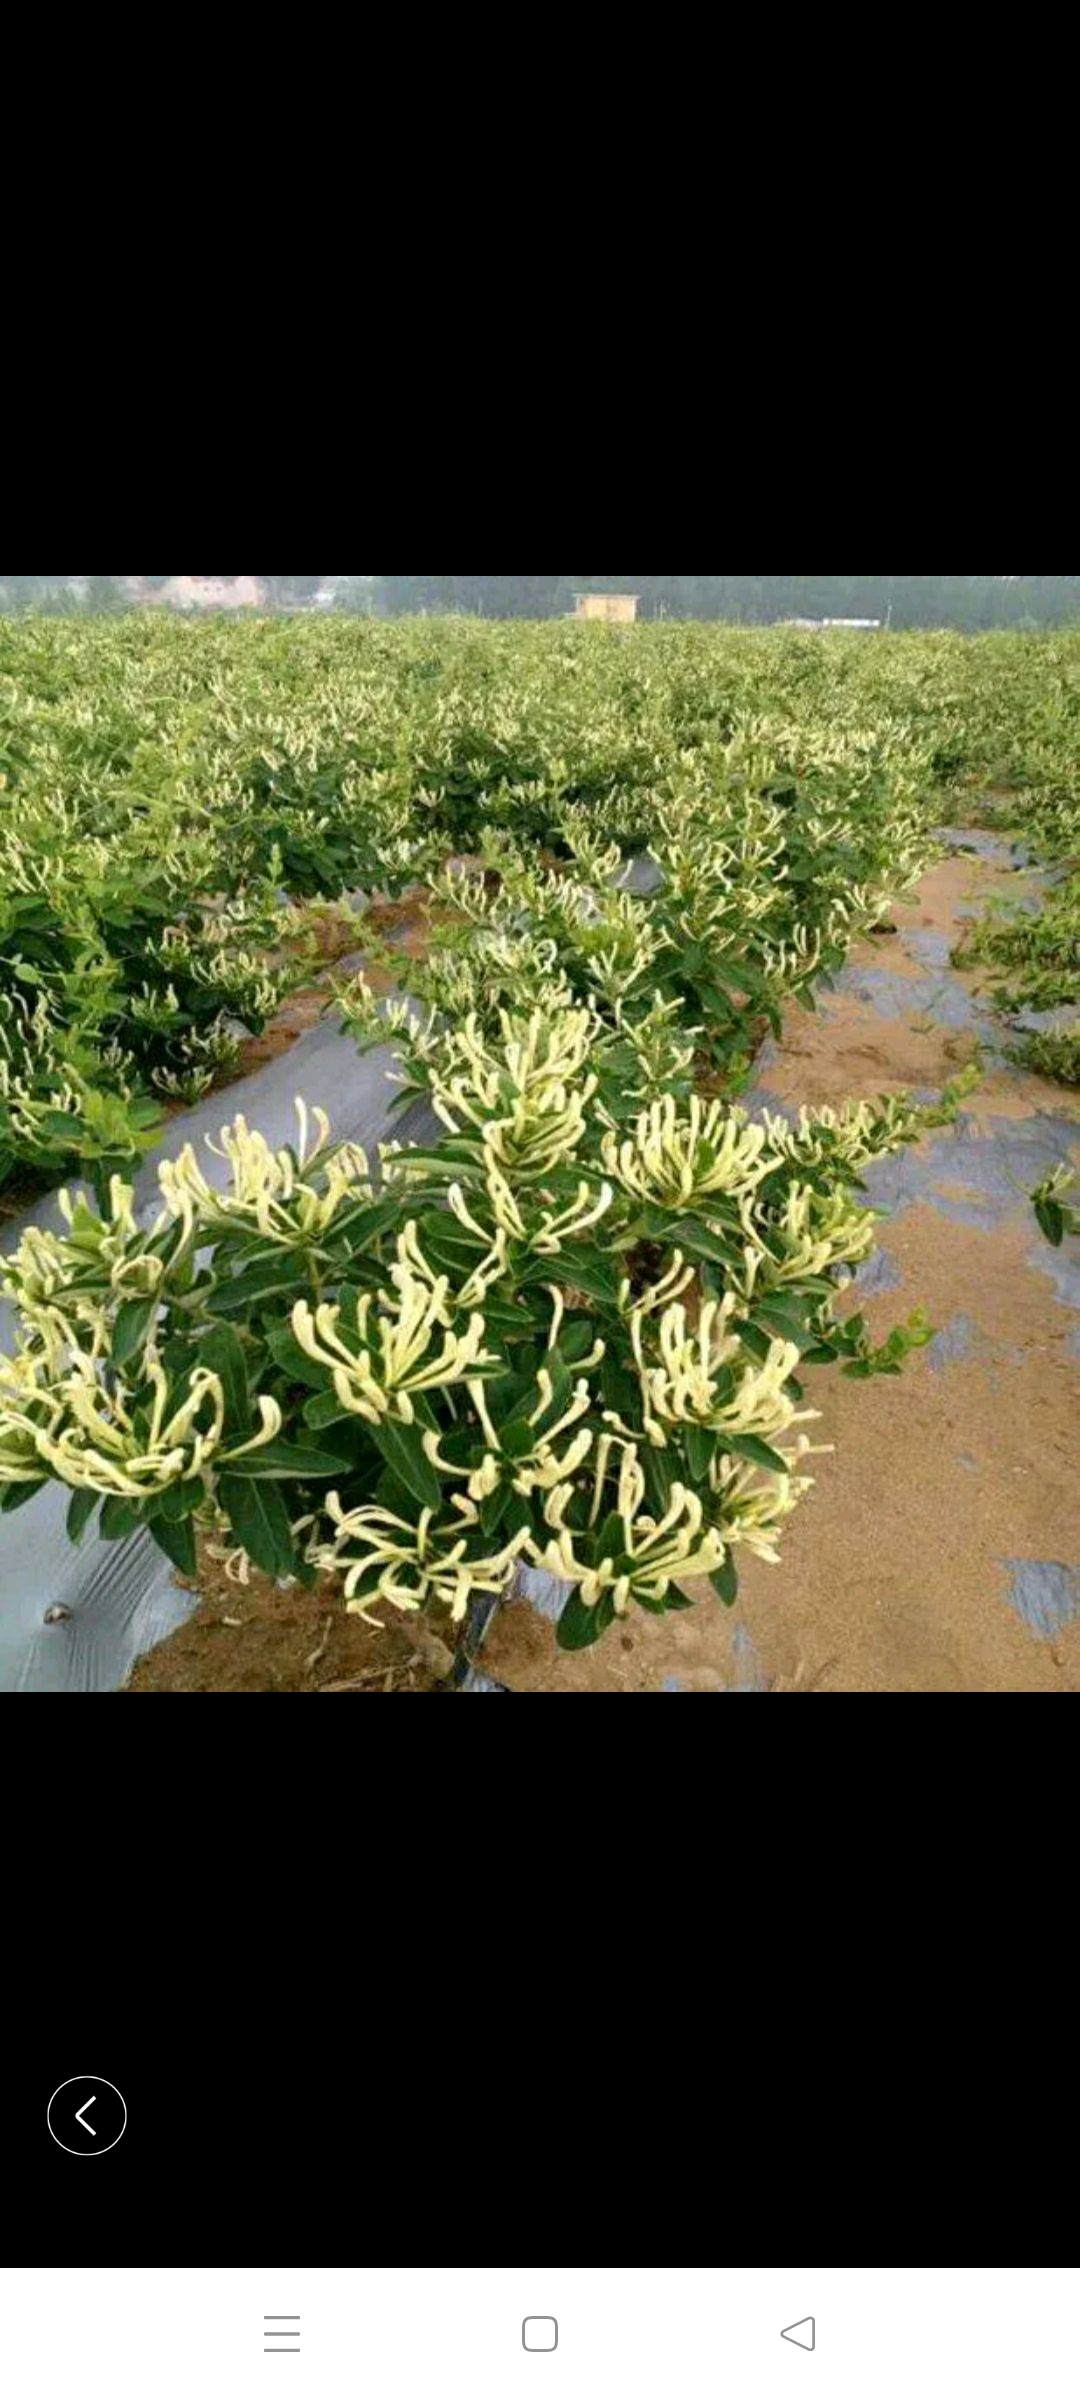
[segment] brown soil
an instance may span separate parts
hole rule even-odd
[[[808,1401],[822,1412],[811,1436],[836,1450],[812,1462],[818,1483],[788,1524],[779,1568],[747,1561],[735,1610],[724,1610],[708,1586],[692,1587],[696,1609],[658,1619],[636,1612],[587,1653],[560,1653],[552,1626],[519,1600],[497,1618],[483,1650],[483,1669],[516,1691],[801,1690],[850,1691],[1080,1691],[1080,1620],[1051,1643],[1037,1637],[1007,1602],[1007,1559],[1080,1560],[1076,1454],[1080,1369],[1068,1343],[1076,1318],[1058,1304],[1049,1272],[1043,1272],[1027,1193],[1018,1190],[1015,1212],[991,1231],[951,1221],[930,1203],[913,1206],[882,1227],[880,1242],[902,1269],[902,1287],[858,1300],[879,1339],[921,1301],[938,1329],[963,1313],[977,1330],[969,1353],[937,1368],[925,1351],[908,1360],[901,1378],[855,1382],[830,1369],[808,1380]],[[811,1105],[945,1083],[972,1050],[971,1040],[918,1020],[884,1018],[852,996],[838,996],[817,1016],[791,1011],[779,1059],[764,1078],[775,1094]],[[1019,880],[966,853],[933,868],[920,885],[917,911],[899,919],[958,936],[959,906]],[[966,1108],[977,1122],[1032,1114],[1075,1115],[1080,1160],[1080,1111],[1074,1098],[1039,1077],[993,1067]],[[853,963],[909,973],[893,942],[859,945]]]
[[[229,1582],[221,1566],[205,1558],[200,1563],[199,1586],[203,1596],[195,1614],[167,1640],[137,1662],[124,1687],[126,1691],[217,1692],[435,1691],[439,1685],[430,1665],[418,1656],[415,1637],[405,1621],[377,1629],[346,1613],[340,1591],[280,1591],[270,1578],[253,1571],[248,1587]]]
[[[223,1090],[285,1054],[302,1034],[316,1024],[332,1003],[330,966],[342,969],[357,958],[365,924],[408,956],[421,956],[427,944],[427,922],[418,893],[406,895],[400,902],[375,904],[359,919],[342,910],[340,924],[333,918],[318,927],[319,947],[326,966],[319,978],[287,998],[263,1034],[245,1039],[233,1069],[220,1085]],[[390,990],[394,980],[392,972],[377,965],[366,970],[371,989],[380,997]]]

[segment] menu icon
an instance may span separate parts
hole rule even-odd
[[[298,2314],[286,2315],[264,2315],[263,2323],[264,2329],[263,2342],[264,2354],[298,2355],[300,2348],[300,2318]]]

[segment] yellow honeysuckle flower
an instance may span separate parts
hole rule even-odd
[[[730,1290],[721,1302],[704,1303],[696,1327],[691,1328],[682,1302],[665,1309],[654,1329],[645,1314],[637,1311],[631,1319],[631,1339],[640,1382],[646,1431],[652,1439],[654,1427],[689,1422],[718,1433],[751,1434],[768,1439],[818,1412],[798,1409],[783,1387],[798,1368],[798,1345],[778,1339],[771,1340],[766,1360],[746,1362],[730,1396],[722,1396],[721,1380],[746,1356],[740,1337],[727,1330],[738,1301]]]
[[[750,1193],[775,1163],[765,1152],[766,1132],[719,1100],[705,1105],[696,1094],[680,1106],[669,1093],[640,1115],[631,1137],[621,1139],[613,1132],[602,1137],[601,1152],[607,1174],[638,1198],[667,1206],[688,1207],[714,1195]]]
[[[437,1522],[434,1510],[425,1507],[415,1525],[386,1509],[370,1504],[346,1512],[337,1493],[329,1494],[325,1511],[337,1528],[335,1538],[310,1552],[313,1562],[325,1572],[344,1572],[347,1609],[376,1624],[369,1612],[373,1600],[383,1598],[402,1611],[416,1613],[431,1601],[449,1610],[452,1622],[461,1623],[475,1592],[502,1592],[527,1541],[523,1532],[488,1557],[468,1558],[466,1536],[478,1524],[478,1510],[471,1500],[456,1498],[457,1523]],[[379,1569],[376,1589],[365,1598],[358,1597],[358,1588],[375,1567]]]
[[[628,1447],[620,1471],[618,1510],[626,1540],[627,1566],[618,1572],[610,1558],[589,1564],[577,1556],[574,1533],[564,1522],[574,1487],[563,1483],[550,1493],[544,1509],[545,1522],[553,1529],[552,1539],[543,1547],[540,1563],[562,1578],[577,1585],[583,1605],[591,1608],[610,1590],[616,1615],[623,1615],[636,1595],[656,1601],[664,1599],[673,1580],[713,1571],[724,1561],[725,1541],[722,1530],[704,1527],[702,1501],[679,1482],[672,1484],[668,1508],[658,1521],[640,1510],[645,1487],[634,1444]]]
[[[296,1160],[287,1149],[272,1151],[263,1134],[251,1130],[242,1114],[222,1130],[219,1145],[208,1140],[207,1148],[230,1163],[232,1188],[220,1193],[207,1182],[190,1143],[172,1160],[162,1161],[157,1174],[168,1211],[188,1222],[229,1230],[248,1220],[266,1241],[288,1248],[313,1240],[328,1228],[345,1196],[371,1195],[367,1155],[357,1145],[343,1144],[321,1163],[322,1190],[307,1179],[307,1171],[317,1163],[329,1137],[329,1121],[321,1108],[313,1111],[318,1137],[310,1144],[307,1104],[300,1098],[295,1101],[301,1133]]]
[[[323,1303],[313,1310],[307,1301],[297,1302],[290,1318],[296,1339],[311,1358],[330,1369],[334,1388],[343,1408],[374,1423],[390,1416],[411,1424],[415,1416],[410,1393],[452,1386],[476,1375],[478,1369],[499,1364],[496,1355],[484,1349],[484,1319],[477,1311],[460,1335],[448,1330],[447,1277],[422,1282],[403,1261],[395,1277],[395,1294],[361,1295],[355,1303],[356,1350],[339,1333],[342,1309]],[[431,1343],[443,1331],[442,1349],[432,1356]]]

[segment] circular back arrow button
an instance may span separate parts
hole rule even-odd
[[[116,2145],[126,2128],[127,2116],[126,2105],[117,2087],[104,2078],[80,2077],[67,2080],[52,2093],[47,2112],[47,2123],[54,2142],[71,2155],[90,2156],[102,2154]]]

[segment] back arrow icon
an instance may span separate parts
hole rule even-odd
[[[76,2112],[76,2121],[84,2124],[85,2129],[92,2138],[96,2138],[95,2130],[86,2121],[86,2113],[90,2106],[94,2104],[96,2096],[92,2094],[81,2110]]]

